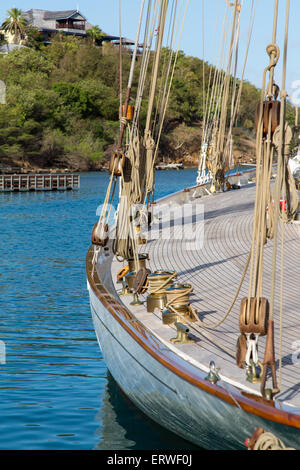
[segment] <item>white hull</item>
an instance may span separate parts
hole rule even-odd
[[[178,435],[202,448],[211,449],[246,449],[244,442],[246,438],[251,436],[255,428],[262,427],[266,430],[273,433],[287,445],[298,448],[300,443],[300,433],[297,429],[260,418],[254,414],[245,412],[241,407],[228,403],[212,394],[205,391],[184,379],[158,361],[142,347],[112,314],[96,295],[89,284],[89,290],[92,316],[97,337],[106,363],[113,377],[124,392],[137,407],[157,423]],[[177,361],[179,368],[183,368],[189,372],[191,376],[204,380],[207,374],[177,356],[163,345],[157,342],[156,346],[159,352],[163,351],[165,355],[169,356],[171,361]],[[239,392],[226,384],[221,383],[220,387],[226,387],[226,391],[232,396],[236,397]]]

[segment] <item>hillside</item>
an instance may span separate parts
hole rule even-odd
[[[101,48],[94,46],[91,40],[57,36],[49,47],[33,42],[32,48],[24,48],[0,57],[0,80],[4,81],[7,88],[6,105],[0,105],[0,166],[24,167],[37,169],[64,168],[74,171],[86,171],[105,167],[109,154],[117,139],[119,127],[118,115],[119,99],[119,70],[118,49],[108,44]],[[202,73],[203,64],[200,59],[186,56],[180,52],[174,79],[174,83],[161,144],[159,157],[172,161],[182,161],[186,165],[197,165],[199,150],[201,146],[201,123],[203,118]],[[254,157],[254,117],[260,91],[248,83],[244,83],[238,126],[235,130],[235,151],[236,159],[249,160]],[[131,58],[128,50],[123,51],[123,89],[125,94]],[[145,118],[147,103],[145,99],[141,113],[142,125]],[[205,63],[205,78],[207,87],[209,76],[209,65]],[[136,78],[139,75],[140,58],[136,65]],[[137,85],[135,80],[132,93],[134,98]],[[149,76],[146,91],[149,85]]]

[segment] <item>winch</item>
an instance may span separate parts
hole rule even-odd
[[[190,321],[196,321],[197,319],[193,310],[190,304],[190,294],[193,290],[193,287],[189,284],[184,284],[174,283],[173,285],[166,289],[167,302],[166,307],[167,307],[162,313],[162,319],[164,324],[170,324],[174,323],[180,319],[183,321],[182,317],[184,317]]]
[[[149,284],[148,289],[149,294],[147,298],[147,311],[150,313],[154,313],[155,309],[157,308],[161,310],[164,309],[167,303],[167,298],[166,291],[173,283],[173,282],[177,277],[177,273],[173,271],[156,271],[149,275],[148,280]]]
[[[137,272],[140,270],[138,269],[145,268],[146,266],[146,261],[149,260],[149,255],[144,253],[145,254],[139,254],[137,259],[133,257],[128,259],[129,272],[131,273],[133,272]],[[138,263],[138,267],[137,265]]]

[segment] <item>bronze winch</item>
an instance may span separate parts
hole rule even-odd
[[[175,283],[166,290],[167,301],[166,308],[162,313],[162,319],[164,324],[170,324],[174,323],[178,321],[184,321],[184,318],[190,322],[196,321],[195,314],[191,308],[190,301],[190,294],[194,288],[189,284],[183,284]]]
[[[177,278],[177,273],[170,271],[156,271],[148,276],[148,280],[149,284],[148,290],[149,294],[147,298],[147,312],[153,313],[156,308],[161,310],[165,308],[167,302],[166,289],[172,285],[175,278]]]
[[[150,259],[149,258],[148,254],[144,254],[146,253],[142,254],[139,254],[138,257],[138,262],[139,266],[135,265],[137,264],[137,260],[133,257],[128,259],[129,272],[137,272],[140,270],[138,269],[145,268],[146,266],[146,261]]]

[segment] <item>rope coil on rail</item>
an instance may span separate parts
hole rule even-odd
[[[246,439],[245,443],[248,448],[248,450],[253,451],[280,451],[297,450],[286,446],[281,439],[279,439],[275,434],[266,431],[262,428],[256,428],[251,438]]]

